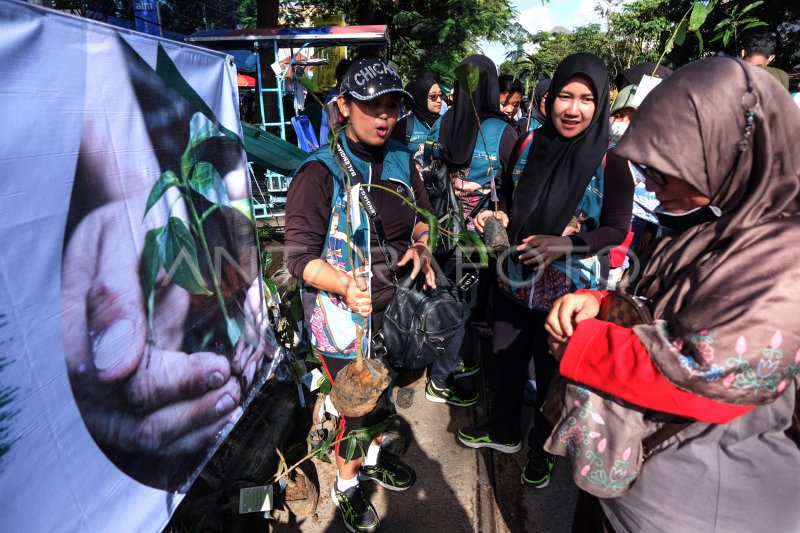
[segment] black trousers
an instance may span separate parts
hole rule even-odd
[[[397,412],[396,411],[389,395],[392,388],[391,381],[388,388],[379,396],[374,408],[368,413],[362,416],[349,416],[339,415],[339,431],[336,436],[337,441],[353,430],[369,427],[384,421]],[[319,353],[319,358],[325,372],[333,385],[340,370],[354,360],[337,357],[329,357]],[[381,309],[372,312],[372,326],[376,332],[383,323],[383,315],[387,309]],[[347,447],[337,444],[333,447],[339,457],[347,458]],[[386,367],[389,371],[389,379],[394,381],[398,372],[387,363]],[[357,445],[352,458],[357,460],[361,455],[361,451]]]
[[[537,396],[535,408],[535,425],[528,435],[528,442],[532,452],[540,451],[553,428],[541,413],[541,407],[545,400],[550,380],[557,368],[557,360],[548,352],[547,341],[548,335],[544,328],[548,312],[527,309],[513,301],[499,289],[494,292],[493,356],[497,379],[496,388],[489,416],[489,431],[494,441],[506,443],[519,442],[522,436],[521,426],[522,398],[525,385],[528,379],[527,369],[532,356],[536,368]]]
[[[389,386],[381,395],[372,411],[360,417],[346,417],[340,414],[339,421],[339,430],[335,439],[338,440],[347,435],[350,431],[368,427],[383,422],[396,412],[390,397],[392,386],[391,381]],[[353,360],[350,359],[331,357],[319,354],[324,369],[332,385],[334,384],[337,373]],[[346,446],[340,446],[338,442],[334,447],[336,454],[346,459]],[[393,382],[398,374],[390,365],[386,365],[389,372],[389,377]],[[359,459],[362,455],[361,450],[357,446],[352,459]]]

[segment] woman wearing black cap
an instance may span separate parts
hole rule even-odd
[[[374,332],[380,329],[384,312],[394,293],[394,286],[389,280],[389,267],[378,243],[378,238],[362,208],[354,209],[348,199],[345,174],[327,146],[312,154],[295,175],[289,189],[286,210],[286,253],[289,270],[302,281],[302,301],[313,349],[317,353],[332,383],[340,370],[356,357],[356,345],[360,340],[365,354],[369,349],[369,335],[358,337],[359,328]],[[342,81],[336,107],[346,128],[338,137],[338,142],[355,170],[370,184],[369,194],[382,221],[390,255],[401,258],[397,266],[411,266],[410,277],[422,272],[428,286],[435,286],[434,272],[430,267],[430,252],[427,247],[428,227],[398,195],[410,199],[421,208],[431,210],[427,194],[412,159],[403,145],[389,138],[397,120],[404,96],[411,98],[402,88],[400,76],[381,59],[364,59],[352,63]],[[392,490],[407,490],[415,480],[414,472],[405,465],[379,456],[381,434],[369,446],[364,457],[358,447],[348,462],[345,447],[336,447],[338,474],[332,490],[332,500],[339,507],[349,531],[376,531],[380,525],[374,508],[361,491],[359,480],[373,480]],[[385,390],[373,410],[362,417],[340,417],[340,438],[354,430],[378,426],[386,421],[391,411],[388,395]]]
[[[633,187],[623,160],[621,173],[609,154],[607,171],[604,159],[608,145],[608,72],[601,60],[593,54],[579,53],[564,58],[555,71],[546,105],[547,121],[520,150],[514,171],[504,177],[500,210],[495,214],[508,225],[511,252],[498,260],[503,270],[496,293],[493,351],[499,365],[497,390],[487,426],[460,429],[458,438],[464,445],[475,448],[488,447],[506,453],[515,453],[522,448],[520,420],[527,367],[532,355],[536,364],[537,393],[534,428],[529,435],[530,456],[522,475],[522,484],[540,488],[548,485],[555,458],[542,450],[552,427],[542,415],[541,409],[556,363],[547,351],[547,335],[544,329],[547,312],[557,298],[567,292],[600,286],[602,262],[608,263],[606,250],[623,242],[629,228]],[[476,227],[480,231],[491,212],[477,216]]]

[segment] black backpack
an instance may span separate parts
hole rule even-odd
[[[398,285],[394,296],[385,312],[381,331],[372,337],[373,350],[376,355],[382,356],[395,367],[415,369],[422,368],[430,364],[443,353],[458,331],[464,327],[470,313],[465,293],[478,278],[468,273],[460,284],[456,285],[445,278],[437,279],[437,289],[422,289],[423,280],[421,275],[417,280],[408,278]]]

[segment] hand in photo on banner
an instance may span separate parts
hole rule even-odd
[[[212,443],[226,426],[233,423],[240,414],[241,388],[227,357],[210,352],[185,353],[181,350],[184,322],[190,306],[190,295],[175,284],[159,289],[156,299],[158,318],[155,324],[158,344],[147,343],[147,323],[138,270],[140,251],[130,233],[127,219],[119,216],[119,204],[110,204],[93,212],[84,219],[71,238],[64,257],[63,276],[63,302],[67,361],[76,397],[90,432],[104,451],[120,460],[128,454],[168,457],[200,450]],[[237,347],[237,354],[250,353],[237,359],[237,367],[249,364],[258,349]],[[162,270],[159,286],[166,275]]]
[[[124,124],[99,119],[109,113],[108,102],[88,91],[80,151],[67,224],[61,276],[64,346],[72,391],[89,434],[112,463],[127,475],[151,487],[184,492],[209,454],[240,417],[255,384],[264,376],[278,350],[266,312],[258,261],[254,222],[250,219],[244,155],[241,144],[212,117],[197,110],[174,86],[181,86],[169,59],[162,55],[160,73],[142,60],[128,45],[118,40],[119,47],[97,48],[107,61],[126,65],[127,80],[120,78],[113,105],[131,111]],[[90,71],[87,87],[101,92],[100,72]]]

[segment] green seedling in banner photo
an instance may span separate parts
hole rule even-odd
[[[201,113],[195,113],[190,122],[190,139],[181,159],[180,175],[171,170],[165,171],[153,186],[147,200],[144,216],[172,187],[177,190],[188,212],[188,222],[171,215],[177,200],[170,205],[168,222],[164,226],[147,231],[141,262],[140,274],[146,302],[149,342],[155,343],[155,332],[153,321],[156,279],[160,268],[164,267],[170,280],[194,295],[211,296],[215,297],[226,324],[227,335],[232,347],[236,344],[241,336],[241,327],[238,321],[229,315],[223,296],[219,275],[213,268],[214,262],[203,228],[203,222],[217,210],[225,208],[239,211],[252,221],[249,206],[230,201],[221,174],[212,163],[200,159],[200,146],[210,138],[225,136],[216,124]],[[209,266],[212,287],[208,286],[200,271],[196,241],[200,243],[200,250]],[[191,197],[193,193],[203,196],[211,205],[200,213]]]

